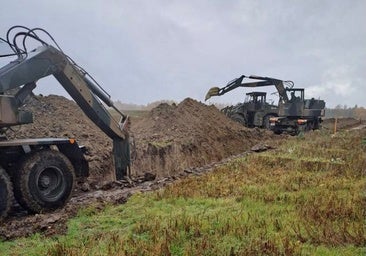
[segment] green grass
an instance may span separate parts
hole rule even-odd
[[[0,243],[0,255],[365,255],[366,236],[365,231],[366,180],[365,175],[365,148],[362,144],[362,138],[365,134],[361,132],[345,133],[332,137],[326,133],[313,133],[287,142],[276,151],[253,155],[232,161],[203,176],[189,177],[158,191],[134,195],[126,204],[117,206],[108,206],[101,211],[91,206],[80,211],[77,217],[69,221],[67,235],[48,238],[39,235]]]

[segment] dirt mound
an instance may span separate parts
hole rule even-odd
[[[87,117],[74,101],[69,100],[61,96],[52,95],[43,97],[41,96],[29,97],[26,104],[23,108],[33,113],[34,122],[32,123],[13,128],[13,130],[8,130],[6,134],[10,138],[26,138],[49,137],[58,137],[75,138],[80,145],[85,145],[87,149],[87,155],[86,157],[89,162],[90,169],[92,177],[108,174],[112,172],[113,166],[111,156],[112,143],[110,139],[93,123]]]
[[[233,154],[237,154],[248,149],[259,142],[269,139],[272,135],[268,131],[257,129],[248,129],[228,118],[223,114],[214,106],[208,106],[189,98],[176,105],[161,104],[152,110],[148,116],[132,125],[133,136],[135,140],[137,154],[134,163],[134,168],[137,172],[144,171],[152,172],[160,176],[166,176],[173,175],[187,168],[200,166],[214,161],[218,161]]]
[[[155,174],[159,177],[174,175],[188,168],[200,166],[241,152],[248,149],[255,144],[268,139],[272,137],[271,133],[260,129],[248,129],[226,117],[214,106],[208,106],[200,102],[188,98],[177,105],[164,103],[151,110],[147,116],[136,120],[132,117],[131,136],[133,152],[133,158],[132,175],[140,175],[146,172]],[[61,96],[51,95],[46,97],[36,96],[29,99],[24,108],[32,112],[34,116],[34,123],[21,126],[13,131],[9,130],[7,134],[9,138],[65,137],[76,138],[80,145],[85,145],[88,151],[87,156],[90,166],[91,180],[108,181],[113,178],[112,141],[95,124],[90,121],[76,103]]]

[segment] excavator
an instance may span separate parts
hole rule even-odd
[[[79,145],[74,138],[42,138],[8,139],[5,132],[12,127],[32,123],[33,121],[33,114],[23,108],[27,98],[36,87],[36,82],[42,78],[53,75],[83,111],[113,142],[112,152],[116,179],[121,180],[125,178],[130,167],[129,134],[129,117],[115,107],[109,94],[82,68],[63,52],[51,35],[45,30],[41,28],[30,29],[24,26],[13,26],[7,31],[6,38],[0,38],[0,57],[16,57],[11,62],[0,68],[0,220],[6,217],[14,200],[31,213],[40,213],[50,211],[62,207],[68,202],[74,187],[76,177],[85,177],[89,175],[89,167],[85,155],[85,147]],[[28,52],[27,46],[30,40],[39,46]],[[118,114],[118,118],[112,117],[106,106],[113,108]],[[40,34],[49,36],[54,46],[41,39]]]
[[[273,78],[252,75],[248,76],[243,75],[231,81],[225,86],[221,88],[217,87],[212,87],[207,93],[205,99],[206,101],[213,96],[220,96],[239,87],[253,87],[274,86],[277,90],[279,97],[278,109],[276,113],[266,114],[264,115],[263,107],[255,109],[245,109],[245,111],[241,108],[237,114],[241,114],[243,120],[254,120],[263,118],[263,122],[264,124],[268,123],[268,126],[274,133],[279,134],[286,132],[292,135],[296,135],[303,131],[319,129],[322,121],[321,117],[324,116],[325,101],[318,99],[304,99],[304,88],[293,88],[295,82],[291,81],[285,81]],[[242,81],[246,78],[256,80],[253,82]],[[254,116],[254,119],[249,119],[250,115]]]

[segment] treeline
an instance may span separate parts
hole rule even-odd
[[[359,119],[366,120],[366,108],[355,105],[354,107],[349,107],[346,105],[342,105],[338,104],[335,108],[325,108],[325,118],[354,118]],[[142,110],[149,111],[157,106],[162,103],[167,103],[171,105],[173,103],[177,104],[177,102],[170,100],[160,100],[144,105],[133,104],[127,103],[123,103],[120,101],[116,101],[115,104],[118,109],[125,110]],[[229,104],[222,104],[218,103],[214,104],[219,110],[227,106]]]
[[[148,104],[146,105],[142,105],[127,103],[123,103],[120,101],[113,102],[118,109],[123,110],[144,110],[148,111],[158,106],[159,104],[163,103],[172,104],[177,102],[170,100],[160,100]]]
[[[349,107],[346,105],[338,105],[334,108],[326,108],[325,113],[325,118],[354,118],[359,119],[366,120],[366,109],[363,107],[359,107],[356,105],[353,107]]]

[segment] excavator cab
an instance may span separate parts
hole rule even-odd
[[[296,102],[303,101],[304,99],[304,89],[302,88],[288,88],[287,87],[286,92],[289,98],[289,102]]]
[[[266,103],[266,92],[249,92],[251,93],[246,93],[246,98],[244,102],[246,105],[247,103],[248,109],[250,109],[252,111],[258,110],[263,108],[263,107]]]

